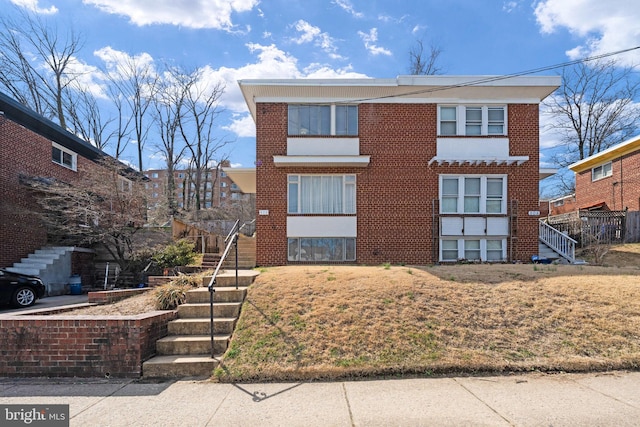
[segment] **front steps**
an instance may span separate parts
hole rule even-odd
[[[46,287],[47,291],[46,295],[53,296],[66,294],[71,273],[72,255],[73,251],[87,251],[86,249],[71,247],[44,247],[37,250],[26,258],[22,258],[20,262],[14,264],[6,269],[9,271],[40,277]]]
[[[214,296],[214,358],[211,357],[210,312],[208,284],[211,277],[203,279],[203,287],[191,290],[187,294],[187,302],[178,307],[178,318],[168,324],[168,336],[156,341],[156,356],[143,363],[143,378],[170,378],[192,376],[209,377],[218,365],[220,359],[226,351],[243,303],[248,287],[259,273],[251,270],[238,271],[238,290],[235,286],[235,271],[227,271],[217,277]]]
[[[255,238],[242,235],[240,235],[238,239],[238,268],[247,269],[254,268],[256,265],[256,243]],[[202,266],[208,268],[215,269],[220,261],[221,254],[211,253],[205,253],[203,257]],[[235,268],[235,248],[232,246],[222,267],[226,270],[230,270]]]

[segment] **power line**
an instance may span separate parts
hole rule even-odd
[[[517,77],[542,72],[593,61],[633,51],[640,49],[640,46],[634,47],[593,56],[557,64],[505,75],[493,76],[458,84],[439,87],[412,91],[396,94],[350,100],[351,101],[343,101],[340,103],[355,102],[361,102],[398,97],[401,96],[415,95],[471,86],[508,79],[513,77]]]

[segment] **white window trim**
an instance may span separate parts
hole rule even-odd
[[[287,214],[292,215],[316,215],[314,216],[323,215],[355,215],[357,212],[357,180],[355,174],[287,174]],[[339,212],[330,214],[317,213],[313,212],[307,213],[300,212],[301,202],[301,195],[302,187],[300,178],[304,176],[317,176],[322,177],[335,176],[339,176],[343,178],[342,187],[343,185],[343,197],[342,204],[343,212]],[[298,177],[298,191],[297,198],[298,212],[292,212],[289,203],[290,197],[289,190],[291,182],[290,177]],[[345,188],[347,185],[353,185],[355,190],[354,211],[349,213],[345,212],[346,206],[346,193]],[[349,176],[353,177],[353,182],[349,182],[348,184],[345,178]]]
[[[507,180],[507,175],[503,174],[492,174],[488,175],[470,174],[463,175],[451,174],[441,174],[439,177],[439,206],[440,214],[462,215],[466,214],[479,215],[505,215],[507,212],[507,191],[508,187]],[[480,197],[480,207],[479,212],[464,212],[464,178],[481,178]],[[492,178],[502,178],[502,193],[501,208],[500,212],[490,213],[486,213],[487,189],[487,179]],[[447,178],[458,178],[457,212],[442,212],[443,184],[443,180]]]
[[[470,238],[453,238],[440,239],[439,246],[439,262],[456,262],[465,259],[465,241],[469,240],[480,241],[480,250],[481,262],[503,262],[507,260],[507,238],[481,238],[474,237]],[[487,240],[500,240],[502,243],[502,260],[497,260],[487,261]],[[443,249],[442,241],[451,241],[453,240],[457,241],[457,247],[458,255],[456,260],[444,260],[442,255]]]
[[[592,181],[597,181],[612,176],[613,172],[613,166],[611,161],[609,162],[608,162],[592,168],[591,173]],[[609,171],[610,172],[606,175],[603,174],[600,178],[595,178],[595,171],[598,169],[603,170],[603,168],[608,165],[610,166]]]
[[[304,105],[315,106],[330,106],[330,133],[327,135],[322,134],[316,135],[309,135],[315,137],[334,136],[338,135],[336,129],[336,104],[318,103],[290,103],[287,105],[287,109],[291,106],[300,106]],[[356,134],[340,134],[340,136],[347,137],[357,137],[359,133],[359,125]],[[298,133],[300,134],[287,134],[290,136],[306,136],[307,134]],[[357,104],[339,104],[345,106],[357,106]],[[358,115],[359,117],[359,108],[356,109]],[[287,112],[287,121],[288,119],[288,110]],[[287,128],[287,133],[289,130]],[[287,124],[288,127],[288,121]]]
[[[437,114],[437,136],[466,136],[466,108],[469,107],[482,109],[482,126],[480,135],[468,135],[472,137],[489,136],[506,136],[508,127],[508,106],[498,104],[494,105],[490,104],[484,105],[464,104],[466,105],[448,104],[438,105]],[[456,107],[456,135],[442,135],[441,130],[441,107]],[[503,132],[499,134],[493,133],[492,135],[488,133],[488,108],[503,108],[504,112]]]
[[[64,164],[65,163],[55,161],[52,156],[52,162],[58,165],[71,170],[76,171],[77,171],[77,153],[74,152],[54,142],[52,142],[52,146],[60,150],[61,152],[66,153],[72,156],[72,165],[70,168],[69,166]]]

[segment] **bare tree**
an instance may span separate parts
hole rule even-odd
[[[442,73],[442,69],[438,64],[438,60],[442,52],[441,48],[432,44],[429,47],[429,51],[425,52],[424,42],[421,40],[416,40],[415,45],[412,46],[409,52],[409,59],[410,63],[409,70],[409,75],[436,75]]]
[[[142,59],[135,57],[128,57],[108,73],[115,92],[112,96],[112,100],[121,107],[127,106],[127,113],[120,109],[121,115],[119,121],[119,129],[123,131],[129,128],[123,125],[128,122],[125,115],[129,114],[129,120],[133,123],[132,130],[136,139],[139,171],[143,171],[143,151],[151,124],[151,116],[149,109],[153,104],[158,88],[159,77],[151,63],[146,62]],[[119,138],[118,147],[122,149],[121,144]],[[120,131],[118,135],[125,136]]]
[[[186,80],[194,82],[185,94],[184,103],[179,126],[183,140],[190,155],[191,175],[194,185],[193,191],[194,199],[194,207],[197,212],[204,206],[201,196],[204,191],[203,183],[210,168],[212,161],[221,148],[230,142],[219,139],[213,135],[217,124],[216,120],[220,112],[219,107],[219,99],[224,91],[223,83],[209,84],[202,81],[202,69],[198,69],[193,72],[185,74]]]
[[[0,84],[16,99],[43,116],[57,119],[61,127],[67,128],[64,100],[65,92],[78,77],[72,67],[82,46],[81,38],[70,28],[65,36],[60,36],[57,27],[51,26],[40,17],[21,11],[19,20],[4,18],[0,20],[0,52]]]
[[[562,75],[563,84],[558,94],[547,98],[544,104],[547,113],[552,117],[549,126],[560,138],[559,146],[565,148],[554,155],[554,161],[558,166],[563,167],[604,150],[632,136],[637,130],[640,123],[640,109],[633,103],[639,94],[640,82],[633,68],[621,67],[614,61],[592,63],[581,63],[564,69]]]
[[[169,77],[160,83],[158,92],[154,102],[155,110],[154,116],[160,138],[162,144],[156,144],[156,148],[161,152],[164,158],[167,171],[166,202],[168,215],[175,215],[178,211],[175,196],[176,185],[174,173],[177,166],[184,156],[186,146],[178,144],[183,141],[177,139],[181,136],[179,130],[184,101],[187,93],[191,88],[194,82],[189,79],[185,79],[185,74],[176,69],[169,69],[168,73]]]
[[[112,124],[113,119],[104,120],[102,116],[102,112],[94,95],[85,88],[79,87],[72,92],[67,93],[65,100],[65,108],[68,112],[70,126],[74,129],[75,133],[84,140],[89,142],[96,146],[100,150],[104,151],[109,143],[113,133],[109,133],[107,129]]]
[[[144,186],[139,175],[135,174],[124,165],[112,159],[105,158],[102,162],[85,167],[79,166],[81,177],[76,183],[72,184],[37,176],[24,178],[23,182],[37,193],[37,199],[43,210],[42,216],[51,242],[70,244],[102,244],[124,271],[128,271],[128,263],[132,253],[132,239],[135,233],[142,228],[146,218],[146,212]]]

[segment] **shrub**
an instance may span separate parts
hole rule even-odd
[[[155,253],[152,258],[160,268],[172,268],[178,266],[183,266],[188,265],[194,261],[196,257],[196,253],[194,251],[195,245],[191,242],[185,239],[180,240],[167,246],[159,252]]]
[[[157,288],[154,292],[156,308],[160,310],[171,310],[175,309],[186,301],[186,294],[189,290],[199,286],[202,279],[192,276],[183,274],[179,274],[179,276],[168,283]]]

